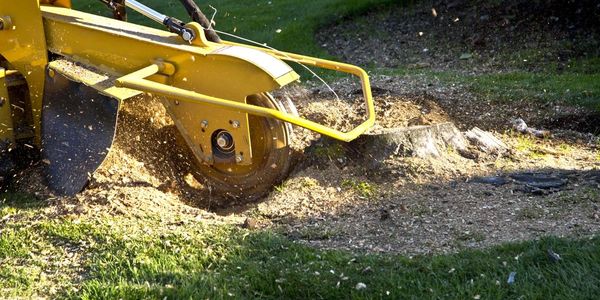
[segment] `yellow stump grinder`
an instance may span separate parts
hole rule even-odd
[[[350,141],[372,126],[375,116],[367,73],[355,66],[221,40],[192,0],[180,0],[193,21],[186,23],[158,12],[137,1],[129,0],[100,0],[114,11],[114,18],[107,18],[71,9],[71,0],[0,0],[0,172],[6,177],[15,167],[15,156],[27,149],[35,149],[44,165],[48,184],[57,194],[72,195],[82,190],[92,174],[107,156],[114,138],[119,108],[128,99],[151,95],[160,99],[193,157],[195,169],[216,191],[236,198],[261,195],[287,175],[290,163],[290,123],[342,141]],[[293,104],[283,103],[272,96],[271,92],[299,80],[299,75],[286,63],[294,63],[351,74],[360,78],[367,112],[366,121],[349,132],[342,132],[300,117],[294,113]],[[126,8],[132,9],[163,25],[168,30],[160,30],[126,22]]]

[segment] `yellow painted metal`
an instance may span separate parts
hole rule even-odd
[[[245,103],[247,96],[271,91],[296,80],[299,76],[281,60],[275,59],[269,64],[288,67],[290,71],[276,79],[269,72],[270,65],[255,61],[251,58],[242,58],[217,52],[230,46],[208,42],[204,47],[184,43],[179,36],[168,32],[63,8],[42,6],[47,42],[49,51],[88,65],[97,66],[107,73],[125,75],[140,69],[159,59],[172,64],[176,71],[165,83],[171,86],[233,101]],[[236,143],[236,153],[243,154],[241,164],[252,164],[251,142],[247,113],[218,107],[209,108],[196,104],[174,101],[165,101],[165,105],[188,144],[198,159],[210,162],[212,154],[211,135],[215,130],[229,129]],[[234,131],[229,121],[238,121],[240,125]],[[208,121],[208,130],[202,130],[201,125],[202,121]],[[152,80],[161,79],[154,76]]]
[[[10,17],[12,25],[0,31],[0,55],[7,60],[11,68],[20,72],[25,78],[29,86],[30,102],[33,118],[33,127],[35,134],[35,144],[40,146],[40,129],[42,101],[44,87],[45,69],[47,62],[47,52],[41,13],[38,0],[26,0],[12,1],[2,0],[0,3],[0,16],[6,16]]]
[[[288,113],[224,99],[209,96],[181,89],[144,79],[156,73],[165,66],[154,64],[116,80],[117,85],[152,93],[178,100],[193,103],[206,103],[260,116],[276,118],[339,140],[348,142],[353,140],[373,126],[376,118],[369,77],[367,73],[361,68],[353,65],[271,49],[261,48],[233,42],[223,41],[224,45],[249,48],[268,53],[282,60],[289,61],[305,65],[351,74],[358,77],[361,81],[364,100],[367,111],[367,117],[364,122],[348,132],[342,132],[303,118],[298,117]],[[281,79],[284,83],[297,80],[297,74],[289,73],[276,79]],[[211,44],[203,39],[200,45],[207,46]],[[202,31],[194,27],[197,34],[203,36]]]
[[[374,124],[375,112],[367,73],[358,67],[321,59],[248,46],[229,42],[218,44],[202,40],[194,45],[184,44],[179,36],[168,32],[57,7],[44,6],[42,9],[48,49],[52,52],[83,63],[96,66],[109,73],[122,76],[116,83],[121,86],[166,97],[164,103],[186,141],[198,159],[211,163],[212,159],[211,133],[223,129],[228,130],[233,136],[236,143],[236,154],[246,154],[240,164],[251,164],[250,129],[248,125],[248,114],[279,119],[343,141],[350,141],[364,132]],[[298,76],[283,60],[352,74],[360,78],[368,114],[365,122],[347,133],[280,111],[246,104],[246,98],[251,95],[269,92],[297,80]],[[192,23],[187,25],[202,35],[202,29]],[[239,125],[232,129],[232,121]]]
[[[361,68],[353,65],[312,57],[265,48],[261,48],[227,41],[223,41],[224,44],[235,46],[244,46],[260,50],[275,56],[283,60],[310,66],[327,69],[354,75],[361,79],[363,95],[368,114],[367,119],[363,124],[359,125],[355,130],[360,128],[365,130],[373,126],[376,118],[369,77],[367,73]]]
[[[120,78],[116,80],[116,85],[129,88],[161,95],[170,98],[191,103],[206,104],[222,107],[264,117],[269,117],[278,119],[322,134],[336,139],[348,142],[354,139],[374,125],[375,117],[374,107],[367,74],[362,69],[355,67],[351,68],[334,62],[321,62],[317,65],[322,65],[334,68],[338,66],[341,71],[356,72],[360,77],[364,87],[365,101],[368,108],[369,114],[366,121],[349,132],[342,132],[315,122],[280,111],[233,101],[221,98],[214,97],[151,81],[144,78],[155,74],[160,71],[160,66],[157,64],[150,65],[138,71]]]
[[[64,76],[75,82],[79,82],[96,90],[101,94],[119,100],[119,101],[129,99],[142,94],[142,92],[125,88],[119,88],[114,86],[115,77],[98,71],[92,66],[76,66],[74,63],[63,60],[55,60],[48,64],[48,69],[49,76],[54,77],[56,72]],[[81,99],[82,101],[91,100],[93,101],[93,99]]]
[[[326,60],[228,42],[214,43],[207,41],[201,27],[195,23],[185,25],[194,30],[198,37],[192,44],[184,43],[177,34],[71,10],[71,0],[0,0],[0,56],[0,61],[18,75],[18,87],[9,91],[6,82],[7,71],[0,68],[0,98],[7,98],[3,106],[0,102],[0,140],[15,141],[15,134],[9,131],[14,126],[19,130],[30,125],[34,131],[16,136],[17,141],[34,137],[36,146],[41,146],[41,118],[45,76],[48,66],[48,76],[59,73],[77,81],[93,87],[99,92],[123,100],[144,92],[159,96],[197,160],[212,164],[207,169],[220,172],[226,185],[230,185],[229,178],[252,176],[260,181],[263,177],[252,174],[277,168],[267,158],[279,157],[278,161],[288,163],[287,125],[274,119],[294,124],[343,141],[351,141],[374,124],[375,112],[367,73],[358,67]],[[288,61],[352,74],[360,78],[368,114],[366,121],[349,132],[344,132],[277,110],[277,104],[268,93],[298,80],[299,76],[283,61]],[[212,134],[227,129],[235,141],[235,159],[229,165],[229,158],[221,158],[213,163]],[[87,76],[55,61],[48,64],[48,52],[78,63],[95,67]],[[12,104],[26,103],[20,117],[9,105],[9,93],[13,98]],[[278,178],[286,172],[287,165],[272,175]],[[254,144],[257,157],[252,158]],[[16,89],[21,95],[14,96]]]
[[[208,41],[204,33],[204,30],[200,24],[193,22],[186,24],[186,27],[193,30],[195,33],[196,38],[192,41],[192,44],[201,47],[208,47],[210,46],[212,42]]]
[[[4,68],[0,68],[0,142],[7,142],[14,143],[14,135],[12,117],[12,113],[10,105],[10,101],[7,82],[6,81],[7,72]]]

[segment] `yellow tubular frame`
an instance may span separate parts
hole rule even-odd
[[[167,85],[151,81],[144,78],[160,73],[171,73],[173,66],[167,63],[158,62],[133,73],[124,76],[116,80],[116,86],[129,88],[185,102],[214,105],[254,115],[278,119],[342,141],[348,142],[353,140],[375,124],[375,112],[368,74],[362,69],[355,66],[301,55],[270,50],[261,48],[256,48],[284,60],[355,75],[361,79],[364,98],[368,113],[367,120],[350,131],[343,132],[309,120],[287,113],[276,110],[210,96]],[[226,42],[231,45],[249,46]]]

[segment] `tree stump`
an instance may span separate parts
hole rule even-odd
[[[469,143],[457,127],[452,123],[441,123],[427,126],[413,126],[405,128],[383,129],[379,132],[366,134],[361,136],[354,141],[350,143],[350,147],[354,152],[379,160],[386,159],[392,156],[413,157],[427,158],[428,157],[439,157],[448,152],[449,148],[464,152],[468,148]]]

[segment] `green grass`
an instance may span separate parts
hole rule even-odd
[[[362,197],[365,198],[371,198],[377,194],[377,187],[373,184],[366,181],[363,181],[351,179],[344,179],[341,185],[342,187],[352,189]]]
[[[547,238],[536,241],[503,245],[486,250],[464,250],[457,254],[409,257],[396,255],[359,254],[342,251],[324,251],[302,245],[271,231],[251,231],[228,225],[208,225],[192,221],[164,224],[159,218],[139,219],[107,216],[103,218],[88,218],[62,217],[8,221],[1,230],[0,247],[0,297],[33,297],[48,294],[48,289],[54,286],[55,296],[77,299],[191,299],[217,298],[308,299],[436,298],[467,299],[480,295],[482,299],[519,298],[591,299],[600,292],[600,238],[578,240]],[[549,247],[560,254],[564,259],[556,264],[545,255]],[[513,286],[505,283],[510,272],[518,272]],[[357,283],[365,283],[366,289],[356,290]],[[15,203],[1,205],[2,210],[13,207]],[[17,208],[15,217],[25,212]]]
[[[437,71],[418,69],[409,69],[402,67],[395,69],[374,69],[370,72],[395,76],[420,77],[424,80],[435,79],[446,85],[457,84],[462,85],[482,99],[502,102],[529,101],[544,104],[563,103],[581,106],[600,111],[600,67],[593,64],[594,59],[590,59],[591,63],[584,68],[571,70],[559,73],[553,72],[538,73],[521,71],[517,72],[480,74],[474,75],[451,71]],[[581,64],[589,60],[582,60]]]
[[[504,100],[520,100],[548,102],[563,102],[581,105],[595,109],[600,111],[600,73],[590,74],[576,73],[548,74],[530,73],[523,72],[519,73],[493,74],[481,75],[465,79],[471,81],[472,90],[486,97],[495,97]]]
[[[373,10],[399,2],[390,0],[314,0],[301,2],[290,0],[268,1],[248,1],[219,0],[210,2],[197,1],[205,13],[210,17],[213,11],[208,5],[215,7],[218,11],[215,17],[217,29],[236,34],[262,43],[266,43],[279,49],[320,57],[331,58],[329,54],[315,42],[315,34],[320,28],[334,24],[350,16],[357,15],[366,10]],[[600,59],[592,57],[575,61],[564,71],[558,73],[555,66],[549,65],[543,73],[519,72],[479,75],[467,75],[457,72],[433,72],[429,70],[408,70],[403,67],[393,70],[379,70],[371,66],[363,66],[373,74],[420,75],[438,78],[447,84],[460,83],[483,98],[504,101],[537,101],[541,103],[565,102],[600,110]],[[179,2],[174,0],[169,1],[145,0],[145,4],[161,12],[181,19],[185,21],[189,20]],[[109,15],[108,9],[94,0],[74,1],[75,8],[94,13]],[[131,22],[157,27],[161,26],[134,12],[129,12]],[[325,72],[320,74],[329,79],[336,77],[332,74]],[[510,57],[519,57],[522,53],[511,53]],[[402,3],[412,3],[412,1],[402,1]],[[299,70],[303,75],[307,75],[303,71]]]
[[[315,43],[314,36],[315,32],[323,26],[334,23],[341,19],[380,6],[398,2],[393,0],[311,0],[299,2],[294,0],[257,1],[214,0],[212,1],[196,1],[209,19],[212,15],[214,10],[208,6],[210,5],[218,10],[215,18],[217,29],[251,39],[261,43],[266,43],[281,50],[291,51],[303,54],[323,56],[327,53]],[[183,7],[178,0],[159,1],[155,0],[140,1],[162,13],[176,17],[186,22],[190,20]],[[86,11],[105,15],[109,15],[108,11],[99,1],[89,0],[74,1],[75,8]],[[129,12],[129,20],[135,23],[159,27],[161,26],[134,12]],[[222,37],[230,41],[229,37]]]

